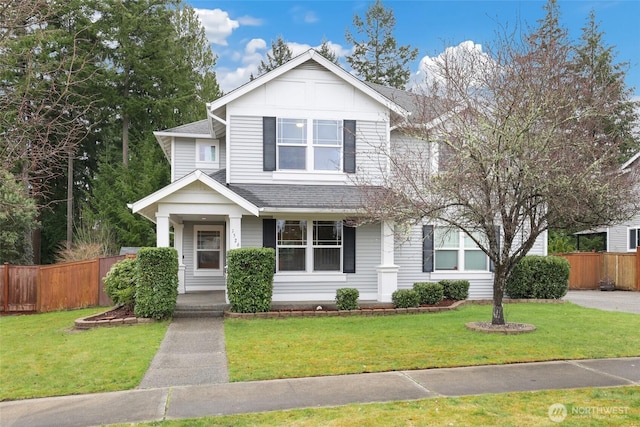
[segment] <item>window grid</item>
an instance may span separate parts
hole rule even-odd
[[[435,271],[488,271],[488,258],[471,237],[459,230],[449,227],[436,227],[434,236],[435,266]],[[481,234],[475,234],[477,241],[482,239]]]
[[[339,120],[317,120],[309,119],[277,118],[277,158],[278,170],[342,171],[343,132],[343,122]]]

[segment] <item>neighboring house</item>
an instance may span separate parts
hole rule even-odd
[[[401,240],[396,238],[393,224],[386,222],[350,227],[360,207],[361,193],[354,183],[356,178],[381,176],[379,167],[387,162],[375,147],[381,144],[387,147],[406,142],[391,126],[394,121],[411,113],[413,97],[409,93],[365,83],[310,49],[274,70],[261,76],[207,105],[208,119],[154,133],[171,165],[171,184],[130,205],[133,213],[139,213],[157,224],[157,246],[169,246],[171,230],[180,261],[180,293],[208,290],[225,290],[225,258],[227,250],[243,247],[272,247],[277,249],[273,301],[334,300],[337,288],[351,287],[359,290],[361,300],[390,301],[394,290],[412,287],[414,282],[447,279],[469,279],[471,298],[491,298],[493,277],[488,257],[457,231],[440,239],[446,229],[429,224],[412,228]],[[546,234],[540,237],[532,253],[546,255]]]
[[[579,241],[582,236],[602,235],[606,244],[606,252],[635,252],[640,245],[640,213],[628,221],[608,227],[603,227],[592,230],[587,230],[576,233]],[[638,152],[620,167],[623,172],[640,174],[640,152]],[[640,197],[640,189],[636,187],[635,194],[628,195],[631,197]]]

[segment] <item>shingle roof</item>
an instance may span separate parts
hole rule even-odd
[[[198,121],[179,126],[165,130],[164,132],[172,133],[191,134],[200,134],[198,135],[206,134],[210,134],[209,122],[207,118],[202,120]]]
[[[345,185],[305,185],[283,184],[228,184],[228,188],[251,203],[260,208],[283,208],[340,209],[353,210],[362,207],[362,194],[360,189],[355,186]],[[210,175],[215,180],[225,185],[226,170],[222,169]]]

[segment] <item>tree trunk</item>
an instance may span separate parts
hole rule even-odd
[[[505,284],[506,280],[505,275],[502,268],[497,268],[497,265],[494,274],[493,295],[493,299],[492,322],[493,325],[505,325],[504,315],[503,304],[502,305]]]
[[[66,246],[67,250],[70,250],[72,245],[73,221],[73,157],[71,149],[68,154],[67,189],[67,208],[66,231]]]
[[[129,144],[128,131],[129,123],[128,116],[124,115],[123,117],[122,130],[122,144],[123,166],[126,168],[128,165],[128,161],[129,153],[128,155]]]

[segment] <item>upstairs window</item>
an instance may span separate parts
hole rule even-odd
[[[199,168],[207,169],[215,168],[215,169],[219,168],[219,145],[217,141],[205,140],[196,140],[196,167]]]
[[[277,118],[277,160],[278,170],[302,170],[325,171],[342,171],[343,131],[343,122],[339,120],[317,120],[309,119]]]

